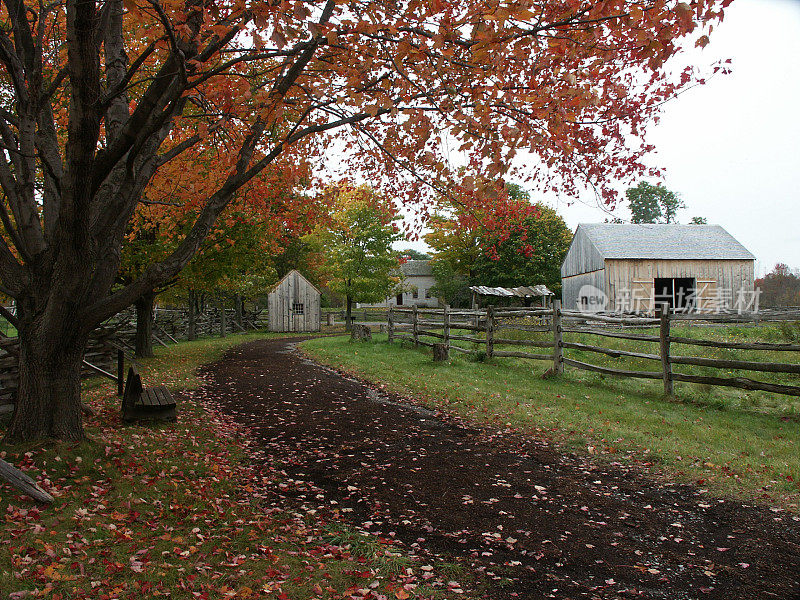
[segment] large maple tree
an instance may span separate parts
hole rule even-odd
[[[644,171],[640,158],[648,147],[631,142],[658,111],[659,105],[695,78],[687,71],[673,81],[662,66],[684,41],[706,43],[705,34],[730,0],[402,0],[394,3],[363,0],[54,0],[3,0],[0,16],[0,54],[3,105],[0,109],[0,185],[3,191],[0,290],[16,300],[20,348],[20,387],[7,439],[82,438],[79,365],[87,337],[95,326],[173,276],[190,260],[218,216],[238,190],[271,163],[289,164],[334,152],[357,158],[356,167],[369,174],[373,186],[390,186],[408,198],[423,197],[428,187],[441,188],[447,180],[446,149],[456,147],[469,157],[469,169],[488,177],[501,176],[517,151],[531,151],[542,161],[533,176],[573,193],[588,180],[604,194],[610,193],[605,181]],[[217,177],[195,190],[203,205],[191,227],[169,255],[149,265],[132,283],[112,292],[126,227],[155,173],[209,137],[227,150],[216,164]]]

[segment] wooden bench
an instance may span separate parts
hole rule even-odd
[[[131,365],[128,372],[122,403],[122,418],[126,421],[143,420],[166,421],[176,421],[176,402],[167,388],[162,385],[144,388],[139,373],[135,366]]]

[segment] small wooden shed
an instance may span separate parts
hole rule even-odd
[[[321,292],[296,270],[292,270],[275,286],[268,296],[268,312],[269,330],[276,332],[302,332],[319,331],[321,322]]]

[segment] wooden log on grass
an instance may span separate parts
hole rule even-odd
[[[29,496],[40,502],[51,503],[55,500],[51,495],[44,490],[32,479],[24,473],[4,460],[0,459],[0,476],[13,486]]]

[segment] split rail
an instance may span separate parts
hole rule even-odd
[[[675,353],[676,348],[695,347],[714,349],[779,352],[797,361],[800,344],[715,340],[673,335],[673,325],[698,321],[715,324],[798,320],[800,313],[741,315],[699,315],[670,313],[665,306],[657,306],[656,317],[593,314],[561,309],[560,301],[554,301],[552,308],[489,308],[482,310],[467,310],[408,308],[390,307],[387,317],[388,341],[400,340],[434,349],[434,359],[443,360],[453,351],[484,359],[505,357],[551,362],[551,372],[562,373],[566,367],[620,377],[662,380],[665,395],[674,395],[674,381],[800,396],[800,385],[771,382],[740,376],[724,376],[715,370],[784,374],[800,383],[800,362],[759,360],[733,360]],[[652,362],[656,368],[649,370],[623,369],[575,358],[574,351],[622,359],[629,358]],[[657,351],[645,352],[601,346],[602,342],[586,343],[586,337],[622,339],[637,343],[650,342],[657,346]],[[675,371],[674,365],[685,365],[714,370],[712,375]],[[538,340],[532,338],[518,332],[539,333]],[[498,346],[519,348],[498,350]],[[468,342],[469,347],[456,342]]]

